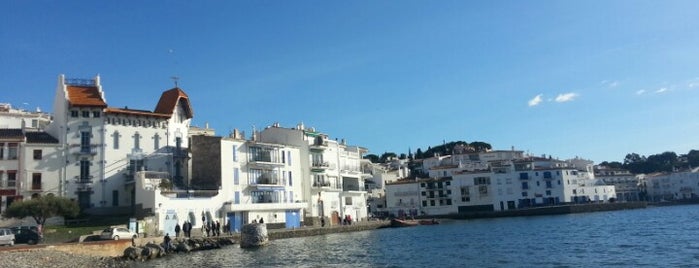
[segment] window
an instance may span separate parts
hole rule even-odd
[[[426,192],[424,191],[422,191],[421,194],[422,196],[426,196]]]
[[[81,160],[80,161],[80,181],[81,181],[85,182],[90,180],[90,163],[88,160],[84,159],[83,159]]]
[[[527,180],[529,176],[528,177],[528,173],[523,173],[525,172],[521,173],[520,174],[520,180]]]
[[[234,168],[234,175],[233,173],[234,179],[234,185],[239,185],[239,168]]]
[[[289,186],[293,186],[292,179],[292,171],[289,171],[288,174]]]
[[[435,206],[435,200],[430,200],[430,206]]]
[[[549,196],[551,195],[551,191],[550,190],[546,190],[546,195]]]
[[[157,134],[155,134],[153,138],[154,142],[154,150],[158,150],[160,148],[159,144],[160,140],[160,136]]]
[[[539,186],[540,186],[540,182],[538,181],[536,181],[536,185]]]
[[[16,187],[16,171],[12,170],[8,171],[7,172],[7,187]]]
[[[42,158],[42,150],[33,150],[33,159],[36,160],[41,160]]]
[[[241,192],[238,191],[234,192],[234,204],[240,204],[240,193]]]
[[[41,190],[42,188],[42,178],[41,173],[33,173],[32,176],[32,182],[31,189],[34,190]]]
[[[141,135],[137,132],[133,135],[134,141],[134,148],[136,149],[140,149],[140,141]]]
[[[291,166],[291,151],[287,151],[287,153],[288,165]]]
[[[79,112],[76,110],[71,110],[71,117],[76,118],[79,116]]]
[[[113,149],[119,149],[119,139],[120,135],[118,131],[116,131],[112,134],[113,140]]]
[[[0,143],[0,160],[4,159],[4,149],[5,145],[4,143]]]
[[[548,179],[552,178],[552,176],[551,172],[547,171],[543,173],[543,177],[546,179]]]
[[[425,200],[426,201],[422,201],[422,206],[425,207],[427,206],[427,201]]]
[[[93,117],[95,118],[99,118],[101,115],[102,114],[98,111],[94,111],[93,113]]]
[[[529,196],[528,195],[528,192],[522,192],[522,196],[525,197]]]
[[[550,181],[546,181],[546,188],[552,188],[552,182]]]
[[[89,153],[90,151],[91,136],[90,132],[85,131],[81,131],[81,147],[80,151],[84,153]]]
[[[18,144],[16,143],[9,143],[8,146],[8,159],[12,160],[16,160],[18,157]]]
[[[490,178],[488,177],[475,177],[474,180],[474,185],[490,185]]]
[[[523,182],[521,183],[522,189],[526,189],[530,188],[528,186],[528,182]]]
[[[345,205],[352,205],[352,197],[345,197]]]
[[[87,118],[91,117],[90,116],[90,111],[82,111],[82,117]]]
[[[236,162],[238,161],[237,156],[237,147],[234,145],[233,144],[232,151],[233,161]]]
[[[450,181],[446,181],[445,184],[446,186],[450,186],[451,185]]]
[[[285,156],[285,152],[283,151],[281,151],[281,161],[282,163],[286,163],[285,161],[286,157]]]
[[[451,199],[447,199],[446,201],[446,205],[452,205],[452,200]]]

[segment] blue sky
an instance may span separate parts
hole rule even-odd
[[[73,78],[90,78],[99,73],[109,106],[153,110],[161,93],[173,87],[172,75],[180,77],[179,85],[189,94],[195,113],[194,124],[202,126],[207,122],[223,136],[235,127],[249,134],[254,125],[259,129],[277,122],[287,128],[300,122],[377,154],[388,152],[405,153],[451,141],[486,141],[498,149],[517,148],[537,155],[548,154],[564,159],[578,156],[598,161],[622,161],[626,153],[654,154],[669,150],[682,154],[699,147],[699,21],[697,1],[270,1],[119,1],[3,1],[0,15],[0,101],[20,107],[50,111],[58,74]]]

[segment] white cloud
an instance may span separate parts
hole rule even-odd
[[[535,97],[528,101],[528,106],[533,107],[531,106],[535,106],[541,103],[542,101],[542,95],[544,94],[539,94],[535,96]]]
[[[668,88],[664,87],[662,88],[661,88],[655,91],[655,93],[659,93],[657,94],[663,93],[668,91]]]
[[[572,101],[579,96],[579,94],[570,92],[572,93],[568,93],[560,94],[555,98],[555,101],[560,103],[563,102],[567,102]]]
[[[618,81],[614,81],[604,80],[600,82],[600,84],[609,88],[613,88],[618,86],[620,83]]]
[[[644,89],[636,91],[636,95],[641,95],[645,93],[646,91],[647,90],[642,90]]]

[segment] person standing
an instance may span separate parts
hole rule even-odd
[[[215,223],[216,236],[220,236],[221,234],[221,226],[219,221],[217,220]]]
[[[180,223],[177,223],[174,229],[175,233],[175,238],[179,238],[179,234],[181,230],[181,228],[179,224]]]

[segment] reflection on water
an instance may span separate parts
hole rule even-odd
[[[243,249],[233,246],[219,250],[205,251],[172,256],[162,259],[136,264],[137,267],[370,267],[427,267],[437,265],[444,267],[510,267],[515,266],[536,267],[585,266],[595,267],[604,266],[699,266],[699,205],[566,215],[455,221],[445,221],[441,225],[367,231],[271,241],[270,246],[254,249]]]

